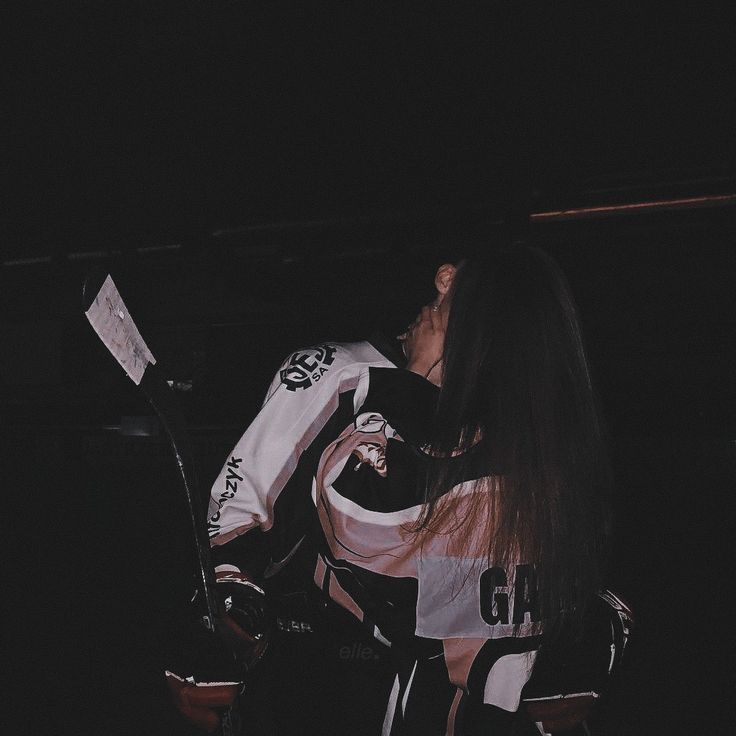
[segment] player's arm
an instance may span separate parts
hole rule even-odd
[[[322,345],[294,353],[285,360],[272,382],[261,410],[230,453],[212,487],[208,515],[208,527],[212,547],[218,548],[258,527],[265,532],[271,529],[274,519],[274,505],[295,469],[302,454],[310,445],[337,408],[340,393],[356,386],[359,380],[356,365],[349,351],[340,346]]]
[[[273,617],[259,580],[262,569],[262,530],[271,529],[275,502],[294,470],[300,458],[336,409],[341,391],[356,387],[360,378],[355,362],[347,351],[338,346],[321,346],[294,353],[286,359],[272,381],[261,410],[228,456],[212,488],[210,501],[208,526],[216,568],[217,590],[226,613],[228,640],[224,646],[212,643],[212,637],[197,638],[197,633],[181,653],[180,661],[165,674],[176,707],[191,723],[210,731],[219,724],[218,709],[233,701],[241,687],[244,675],[261,658],[267,646]]]

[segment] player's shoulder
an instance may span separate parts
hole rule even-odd
[[[364,341],[335,343],[338,359],[350,364],[357,364],[369,366],[396,367],[391,355],[386,352],[381,350],[374,342],[363,340]]]
[[[388,357],[369,341],[345,342],[327,341],[293,351],[283,362],[279,372],[281,381],[290,390],[294,390],[306,388],[321,380],[328,375],[348,370],[357,373],[370,366],[391,367],[395,365]]]
[[[289,354],[284,361],[283,365],[312,364],[321,364],[325,366],[339,365],[364,364],[370,366],[380,366],[391,367],[395,366],[392,358],[368,340],[352,342],[327,341],[298,349]]]

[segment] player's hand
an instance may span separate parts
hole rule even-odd
[[[403,334],[398,336],[407,359],[407,369],[421,375],[437,385],[441,384],[442,370],[442,361],[447,321],[447,311],[440,305],[434,307],[424,306],[416,319]]]
[[[218,728],[222,709],[232,705],[243,686],[244,679],[265,653],[273,627],[273,616],[267,603],[264,591],[245,574],[234,568],[216,572],[216,593],[219,598],[223,615],[214,633],[208,631],[199,623],[190,627],[187,641],[175,655],[165,675],[170,696],[174,706],[186,720],[210,733]]]
[[[613,674],[620,666],[633,625],[633,614],[627,604],[617,595],[609,590],[603,590],[591,601],[578,632],[565,631],[558,638],[541,645],[531,678],[522,692],[522,707],[533,722],[540,724],[542,733],[566,732],[576,727],[590,715],[599,697],[605,693]]]
[[[170,696],[177,710],[192,724],[204,730],[209,733],[213,733],[220,725],[220,715],[219,711],[232,705],[242,686],[241,682],[196,682],[193,677],[183,678],[167,670],[165,674]]]
[[[541,724],[542,732],[546,734],[569,731],[576,727],[588,717],[594,708],[596,700],[592,695],[578,695],[574,696],[566,696],[555,699],[524,702],[523,707],[527,715],[534,723]]]
[[[239,571],[219,570],[216,573],[217,592],[222,602],[224,613],[223,621],[226,627],[226,641],[233,649],[236,659],[244,672],[249,671],[261,658],[267,649],[273,627],[274,618],[266,600],[265,592],[251,580],[249,576]]]

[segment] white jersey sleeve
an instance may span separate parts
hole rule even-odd
[[[300,457],[323,428],[337,408],[341,393],[357,389],[371,365],[389,367],[394,365],[368,342],[347,344],[324,344],[293,352],[282,364],[270,386],[261,410],[233,449],[212,487],[208,513],[208,530],[212,546],[219,546],[257,526],[266,532],[272,527],[274,504],[296,467]],[[311,488],[306,487],[303,493],[310,494]]]

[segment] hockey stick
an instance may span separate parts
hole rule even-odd
[[[104,277],[92,275],[86,279],[83,289],[86,316],[96,333],[130,378],[142,390],[160,421],[174,455],[187,503],[197,556],[199,587],[201,591],[202,623],[213,635],[219,635],[227,641],[227,630],[222,620],[223,612],[215,592],[216,585],[203,506],[197,491],[197,481],[183,416],[172,391],[156,366],[156,361],[137,328],[110,275]],[[225,736],[238,736],[237,711],[234,705],[221,714],[220,735]]]

